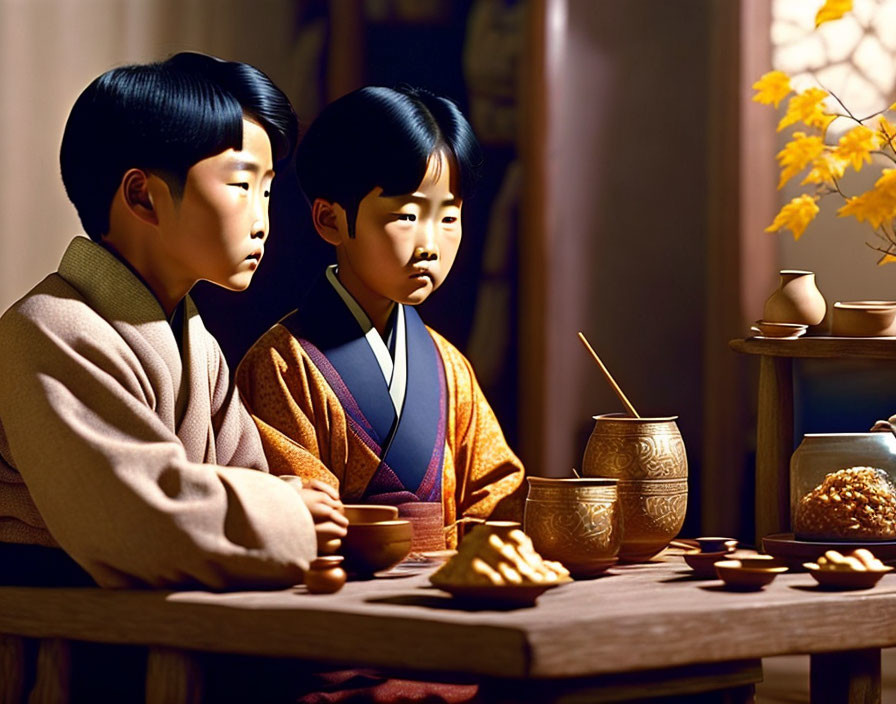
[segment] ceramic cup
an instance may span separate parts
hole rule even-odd
[[[536,551],[544,558],[561,562],[574,577],[589,577],[600,573],[616,562],[622,538],[617,493],[617,480],[604,478],[563,479],[528,477],[529,488],[524,515],[524,530],[531,538]]]

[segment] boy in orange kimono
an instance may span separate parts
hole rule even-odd
[[[311,206],[313,223],[319,235],[335,247],[337,264],[328,268],[299,309],[286,316],[255,343],[237,369],[237,384],[258,426],[272,472],[322,480],[338,488],[343,502],[390,503],[415,524],[415,551],[455,547],[458,533],[451,527],[461,517],[521,519],[524,468],[508,446],[468,362],[456,348],[422,323],[413,306],[423,302],[444,281],[455,259],[461,237],[461,209],[479,162],[478,146],[469,125],[452,101],[419,90],[367,87],[333,102],[312,124],[299,148],[297,161],[300,184]]]

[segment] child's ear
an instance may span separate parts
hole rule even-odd
[[[321,198],[316,198],[312,205],[312,221],[317,232],[325,241],[335,246],[340,245],[347,230],[347,217],[344,209],[337,203],[332,203]]]
[[[132,168],[127,171],[122,178],[122,196],[129,211],[141,220],[149,224],[158,225],[158,217],[153,202],[152,190],[149,176],[141,169]]]

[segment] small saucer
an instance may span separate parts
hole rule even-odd
[[[760,336],[768,338],[785,339],[793,339],[801,336],[805,334],[808,328],[807,324],[774,322],[762,320],[757,320],[751,327],[751,331],[755,332]]]
[[[539,596],[549,589],[569,582],[567,581],[526,585],[504,585],[498,586],[474,585],[463,585],[453,584],[431,579],[430,581],[439,589],[447,592],[460,601],[475,605],[492,606],[500,608],[506,608],[533,605]]]
[[[762,589],[773,581],[778,574],[785,572],[789,569],[785,566],[754,567],[742,565],[741,560],[723,560],[715,563],[716,573],[729,589],[741,591],[754,591]]]
[[[690,552],[685,552],[682,556],[687,565],[692,569],[695,577],[706,579],[716,579],[715,565],[718,561],[727,560],[729,553],[724,550],[713,552],[702,552],[697,550]]]
[[[893,566],[888,566],[883,569],[861,571],[855,570],[833,570],[820,568],[817,563],[807,562],[802,565],[823,588],[834,590],[860,590],[873,588],[884,575],[893,570]]]

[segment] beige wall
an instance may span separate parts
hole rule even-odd
[[[68,240],[82,231],[74,209],[67,200],[58,172],[58,149],[68,111],[81,90],[97,75],[118,64],[159,59],[180,50],[197,50],[256,64],[293,97],[303,81],[296,48],[293,44],[293,3],[289,0],[51,0],[0,0],[0,215],[0,311],[5,308],[56,267]]]

